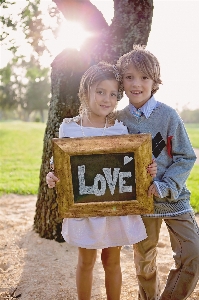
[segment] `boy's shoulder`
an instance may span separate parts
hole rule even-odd
[[[162,102],[159,102],[158,100],[156,108],[155,107],[153,111],[158,113],[159,114],[165,114],[176,115],[174,116],[178,115],[177,111],[175,109],[168,105]],[[120,117],[126,115],[131,114],[129,107],[129,105],[127,105],[127,106],[117,112],[118,119],[120,119]]]
[[[158,104],[157,108],[161,108],[159,109],[169,111],[171,112],[176,113],[178,112],[172,107],[162,102],[159,102],[158,100]]]

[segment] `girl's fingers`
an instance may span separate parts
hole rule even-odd
[[[51,172],[49,172],[46,176],[46,182],[49,188],[51,188],[55,187],[56,182],[60,180]]]

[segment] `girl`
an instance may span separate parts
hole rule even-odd
[[[89,300],[91,297],[92,279],[93,269],[96,259],[97,249],[102,249],[101,259],[105,273],[105,283],[107,299],[112,300],[120,300],[122,277],[120,265],[120,254],[121,246],[134,244],[146,238],[146,232],[140,215],[130,215],[128,216],[95,217],[83,218],[69,218],[63,220],[62,229],[62,234],[65,241],[74,246],[77,246],[79,251],[76,277],[77,291],[79,300]],[[116,67],[104,62],[102,62],[89,68],[83,76],[80,83],[79,96],[81,104],[78,117],[64,119],[60,127],[59,134],[59,138],[68,137],[74,138],[79,137],[114,135],[128,134],[127,128],[123,124],[115,119],[115,112],[117,103],[122,97],[121,79]],[[58,178],[50,171],[45,178],[49,188],[53,188]],[[148,172],[150,172],[151,176],[155,176],[157,170],[156,163],[154,162],[148,168]],[[149,195],[153,192],[149,189]]]

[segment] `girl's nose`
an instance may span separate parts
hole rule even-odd
[[[108,102],[111,96],[110,96],[107,94],[104,95],[104,100],[103,98],[104,102]]]

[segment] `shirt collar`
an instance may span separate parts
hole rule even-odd
[[[149,118],[152,112],[156,107],[158,102],[155,99],[153,95],[141,108],[138,109],[146,116],[144,117]],[[129,108],[131,113],[133,114],[138,110],[133,104],[129,103]]]

